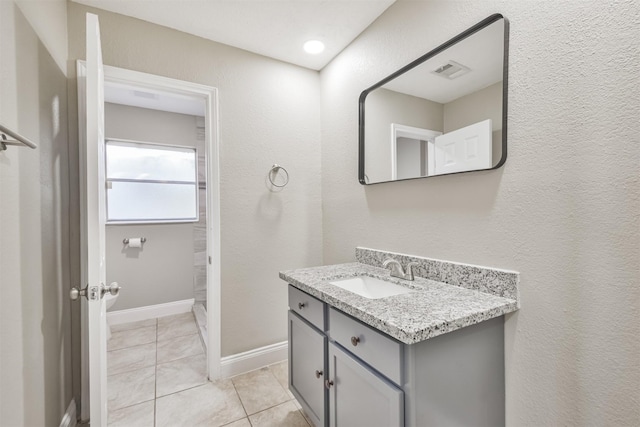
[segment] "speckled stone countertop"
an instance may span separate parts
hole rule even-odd
[[[413,344],[471,325],[518,310],[517,300],[463,287],[416,276],[414,282],[390,277],[389,270],[359,262],[350,263],[300,269],[280,272],[280,278],[297,288],[356,318],[406,344]],[[383,279],[413,289],[414,292],[378,299],[369,299],[343,289],[328,282],[332,280],[363,275]],[[516,275],[515,283],[517,284],[517,273],[507,272]]]

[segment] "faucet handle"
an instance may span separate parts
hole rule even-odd
[[[383,268],[387,268],[390,264],[391,266],[390,271],[391,269],[390,275],[391,277],[404,278],[405,274],[402,266],[399,261],[396,260],[391,258],[387,258],[383,263]]]
[[[388,258],[384,260],[382,265],[384,269],[385,268],[390,264],[392,263],[399,264],[395,259],[391,258]]]
[[[414,280],[414,276],[413,269],[414,267],[418,267],[420,265],[416,262],[409,262],[406,267],[405,272],[405,279],[408,280]]]

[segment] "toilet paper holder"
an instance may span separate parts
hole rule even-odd
[[[123,244],[128,245],[130,241],[130,238],[124,238],[123,240]],[[145,237],[141,237],[143,238],[140,238],[141,243],[145,243],[147,239]]]

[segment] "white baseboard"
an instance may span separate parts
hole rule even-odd
[[[75,400],[72,399],[60,423],[60,427],[76,427],[77,423],[77,416]]]
[[[153,305],[130,309],[107,312],[107,320],[109,325],[113,325],[138,321],[171,315],[189,312],[192,310],[194,303],[194,299],[187,299],[168,303]]]
[[[270,345],[245,352],[221,358],[221,377],[226,378],[244,373],[261,368],[265,366],[287,360],[288,356],[288,340],[283,342]]]

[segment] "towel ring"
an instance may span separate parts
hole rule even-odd
[[[268,174],[268,178],[270,182],[273,186],[281,188],[286,186],[288,184],[289,180],[289,175],[287,170],[283,167],[277,164],[274,164],[270,170]],[[285,175],[285,180],[283,184],[276,184],[273,179],[272,176],[276,175],[280,169],[281,170],[283,171]]]

